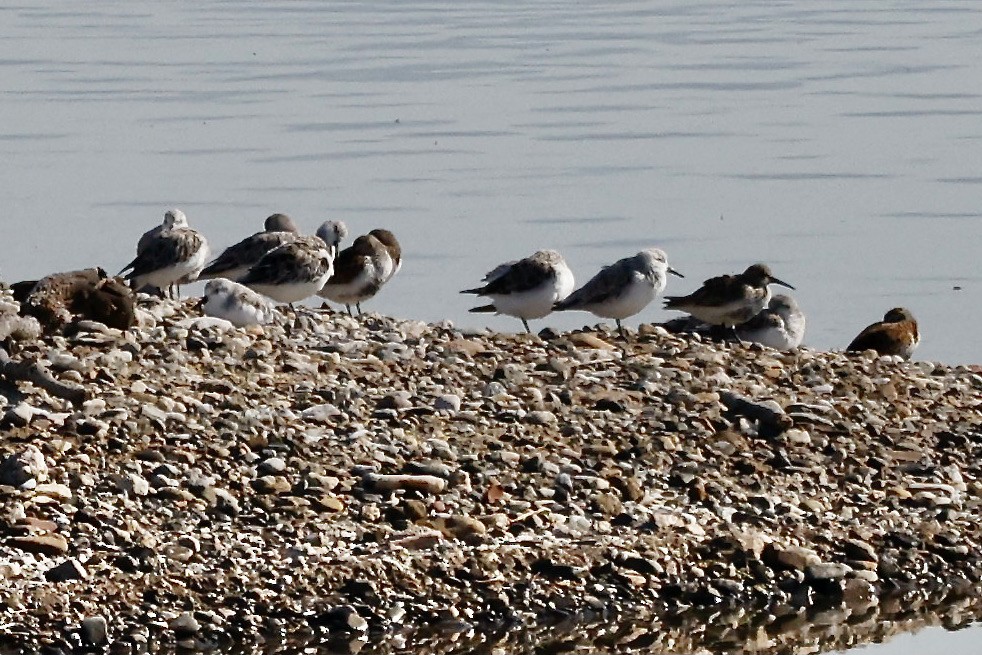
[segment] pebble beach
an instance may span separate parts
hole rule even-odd
[[[815,611],[829,612],[850,629],[823,643],[825,647],[884,637],[883,619],[944,603],[950,624],[974,615],[982,573],[982,369],[889,357],[715,342],[645,323],[624,340],[606,326],[562,333],[498,334],[367,314],[357,319],[329,309],[282,309],[271,325],[243,328],[201,314],[195,303],[140,297],[137,326],[125,331],[82,320],[51,336],[24,324],[0,330],[11,359],[35,363],[70,394],[29,382],[0,379],[0,649],[59,652],[108,648],[120,653],[236,645],[258,648],[292,639],[364,644],[395,652],[425,633],[449,649],[499,636],[496,652],[520,652],[529,641],[508,641],[518,625],[545,639],[582,639],[689,653],[707,647],[698,636],[726,624],[729,652],[778,653],[815,642]],[[0,305],[0,328],[15,320],[16,304],[7,294]],[[672,635],[682,617],[699,617],[700,628]],[[612,629],[613,617],[625,617],[627,629]]]

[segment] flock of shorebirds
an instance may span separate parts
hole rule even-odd
[[[181,284],[208,279],[201,307],[206,314],[223,318],[239,326],[268,323],[274,314],[273,302],[291,304],[315,296],[345,305],[349,314],[376,294],[401,268],[401,248],[393,233],[379,228],[356,238],[350,247],[339,249],[348,229],[341,221],[327,221],[311,236],[302,235],[293,221],[282,213],[267,217],[263,230],[231,246],[209,263],[207,239],[189,226],[182,210],[166,211],[163,223],[144,234],[138,242],[136,258],[121,271],[136,289],[151,287],[173,295]],[[572,272],[560,253],[544,249],[520,260],[506,262],[494,268],[483,279],[484,285],[460,292],[482,296],[490,303],[473,308],[471,312],[492,312],[519,318],[530,333],[528,320],[542,318],[554,311],[583,310],[602,318],[614,319],[623,338],[622,320],[638,314],[665,290],[668,274],[685,277],[669,265],[664,251],[653,247],[604,267],[577,290]],[[689,295],[664,297],[664,308],[685,312],[698,322],[729,334],[741,341],[756,342],[782,351],[799,347],[804,337],[806,317],[791,295],[771,295],[770,284],[795,288],[775,276],[766,264],[757,263],[738,274],[710,278]],[[880,354],[909,358],[919,342],[917,323],[909,309],[895,308],[888,311],[882,320],[866,327],[847,347],[847,351],[874,350]]]

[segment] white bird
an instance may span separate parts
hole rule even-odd
[[[345,305],[350,316],[352,303],[356,306],[360,316],[361,312],[360,304],[376,295],[385,281],[385,275],[391,268],[391,260],[388,250],[375,236],[370,234],[357,237],[352,246],[341,251],[334,262],[334,273],[318,293],[321,297]]]
[[[488,305],[472,308],[470,312],[494,312],[520,318],[527,332],[532,333],[526,320],[544,317],[552,311],[555,303],[565,298],[573,289],[575,284],[572,272],[561,255],[554,250],[541,250],[524,259],[500,265],[484,277],[485,286],[466,290],[461,292],[487,297],[493,302]]]
[[[296,238],[299,231],[292,219],[284,214],[273,214],[265,220],[264,231],[256,233],[227,248],[214,260],[206,266],[199,276],[199,279],[225,278],[231,280],[240,280],[267,252]]]
[[[348,235],[348,229],[346,225],[343,221],[328,220],[318,227],[315,234],[327,245],[333,259],[337,256],[340,242]]]
[[[584,310],[604,318],[614,318],[622,338],[624,335],[621,320],[637,314],[650,304],[666,287],[668,273],[681,277],[685,277],[668,265],[665,253],[661,249],[650,248],[641,251],[633,256],[621,259],[609,266],[603,268],[583,286],[555,305],[555,310]]]
[[[179,285],[194,281],[203,268],[208,256],[208,244],[203,235],[188,227],[176,227],[161,232],[144,243],[143,250],[138,253],[137,257],[121,270],[120,274],[127,273],[125,279],[132,280],[135,290],[150,286],[162,289],[168,289],[177,284],[179,296]]]
[[[806,318],[793,298],[784,294],[778,294],[771,297],[767,307],[750,320],[737,328],[737,334],[741,340],[759,343],[766,346],[780,350],[790,350],[798,347],[802,342],[806,327]]]
[[[243,285],[224,278],[217,278],[206,282],[203,299],[202,308],[205,315],[224,319],[239,327],[254,325],[264,325],[271,322],[276,313],[273,304],[264,296]]]
[[[333,258],[324,241],[315,236],[298,236],[292,241],[276,248],[264,255],[247,273],[239,282],[264,295],[280,303],[292,304],[315,294],[321,289],[333,273]]]

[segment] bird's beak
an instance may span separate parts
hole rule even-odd
[[[682,278],[686,277],[678,271],[671,267],[668,267],[667,272],[681,278]]]
[[[780,285],[792,290],[797,290],[793,286],[779,279],[770,276],[770,283]]]

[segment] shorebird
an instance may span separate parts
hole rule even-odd
[[[297,236],[294,240],[277,247],[264,255],[238,282],[280,303],[292,304],[317,293],[333,273],[333,259],[324,241],[315,236]]]
[[[159,225],[144,233],[138,241],[137,248],[137,255],[141,254],[153,240],[162,233],[175,228],[188,227],[187,217],[182,210],[174,208],[165,212],[163,222]]]
[[[202,305],[202,309],[205,315],[226,319],[236,326],[263,325],[269,323],[275,314],[275,310],[271,302],[260,294],[239,283],[223,278],[218,278],[206,282]]]
[[[485,286],[466,290],[460,292],[491,298],[491,304],[473,308],[469,312],[492,312],[509,315],[520,319],[527,332],[532,333],[526,320],[544,317],[552,311],[555,303],[567,297],[574,287],[574,277],[562,256],[554,250],[541,250],[524,259],[499,265],[484,277]]]
[[[383,243],[370,233],[356,238],[352,246],[341,251],[334,262],[334,273],[318,293],[321,297],[345,305],[349,315],[352,315],[351,306],[353,303],[361,316],[360,304],[376,295],[385,281],[387,269],[391,270],[391,259],[388,251]]]
[[[177,287],[177,293],[179,297],[179,285],[195,281],[201,271],[208,256],[208,244],[203,235],[188,227],[176,227],[162,232],[144,242],[142,251],[138,253],[137,257],[121,270],[120,274],[127,273],[124,279],[131,280],[135,289],[151,286],[161,289],[170,289],[170,296],[174,296],[172,285]]]
[[[621,259],[609,266],[603,268],[583,286],[555,305],[554,310],[585,310],[603,318],[614,318],[622,339],[624,334],[621,320],[639,313],[666,287],[668,273],[681,277],[685,277],[668,265],[665,253],[661,249],[651,248],[642,251],[631,257]]]
[[[853,339],[846,350],[850,352],[860,352],[871,349],[882,355],[898,355],[908,360],[919,343],[920,339],[917,323],[909,309],[903,308],[894,308],[885,313],[883,321],[871,324],[861,331],[859,335]]]
[[[385,247],[390,258],[390,262],[387,266],[383,282],[387,282],[398,273],[401,268],[401,248],[398,241],[392,232],[386,229],[373,229],[369,234],[373,236],[381,242]]]
[[[283,244],[294,240],[300,231],[289,216],[278,213],[270,216],[265,220],[264,231],[256,233],[227,248],[215,259],[205,267],[199,276],[200,279],[224,278],[235,281],[243,277],[266,253]]]
[[[340,242],[348,235],[348,230],[346,224],[342,221],[329,220],[324,222],[317,230],[315,234],[327,245],[333,259],[337,256]]]
[[[798,347],[802,342],[806,326],[805,316],[793,298],[784,294],[776,294],[770,300],[767,307],[747,322],[737,327],[737,334],[741,340],[755,342],[779,350],[788,350]]]
[[[773,276],[769,267],[764,264],[758,263],[750,266],[743,273],[736,275],[723,275],[706,280],[700,288],[686,296],[667,296],[663,307],[686,312],[705,323],[734,329],[736,325],[746,322],[766,307],[771,297],[769,284],[777,284],[794,290],[793,286]]]

